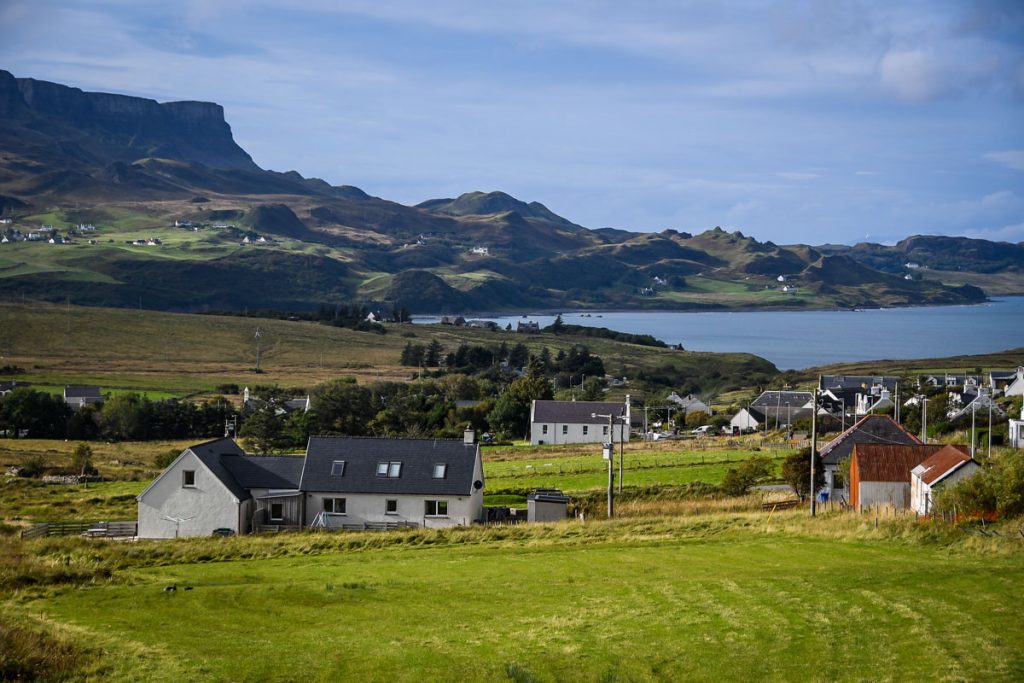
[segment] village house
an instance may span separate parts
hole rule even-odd
[[[928,515],[932,510],[935,494],[942,488],[974,475],[981,469],[980,465],[958,446],[944,446],[911,470],[910,508],[920,515]]]
[[[24,382],[20,382],[17,380],[11,380],[7,381],[0,381],[0,396],[4,396],[12,392],[15,388],[22,387],[27,387],[31,384]]]
[[[535,445],[554,444],[629,442],[631,418],[630,396],[626,395],[625,403],[570,401],[534,400],[531,405],[530,420],[530,442]],[[609,433],[609,420],[608,415],[612,415],[612,434]]]
[[[690,394],[684,397],[680,397],[674,390],[665,400],[676,405],[683,416],[700,412],[708,415],[712,415],[712,409],[704,402],[697,397]]]
[[[535,321],[520,322],[517,323],[517,333],[539,333],[540,331],[539,323]]]
[[[913,469],[941,450],[948,448],[956,448],[966,453],[966,446],[926,445],[922,444],[906,445],[883,443],[860,443],[853,446],[850,464],[850,504],[856,511],[863,511],[873,506],[892,506],[898,508],[909,508],[911,504],[911,473]]]
[[[831,499],[843,500],[847,495],[847,483],[845,479],[845,473],[839,470],[839,462],[852,457],[853,448],[859,444],[921,445],[921,441],[888,416],[873,414],[862,418],[821,448],[819,452],[824,469],[825,489]]]
[[[957,392],[950,392],[947,416],[949,420],[954,422],[962,418],[971,416],[973,414],[983,415],[987,418],[990,409],[993,416],[1001,420],[1006,417],[1005,411],[994,401],[987,388],[974,387],[973,391]]]
[[[1004,396],[1024,396],[1024,367],[1019,367],[1014,370],[1000,371],[993,371],[990,375],[990,387],[994,396],[1001,391]]]
[[[73,409],[77,411],[87,404],[93,404],[102,402],[103,398],[99,387],[93,386],[65,386],[63,395],[65,403]]]
[[[333,529],[381,529],[402,526],[444,527],[470,524],[483,519],[483,470],[479,450],[471,431],[463,440],[439,439],[398,439],[355,437],[311,437],[304,456],[248,456],[232,439],[220,439],[192,446],[186,450],[138,496],[138,533],[141,538],[172,538],[176,536],[208,536],[221,529],[225,533],[242,534],[265,530],[317,527]]]
[[[460,326],[465,326],[466,322],[465,318],[461,316],[454,316],[446,315],[441,317],[440,324],[446,325]]]
[[[819,378],[819,388],[824,399],[830,407],[838,405],[845,414],[853,413],[854,417],[860,417],[868,414],[892,409],[895,405],[893,397],[898,391],[899,378],[892,376],[824,375]],[[830,409],[830,413],[834,415],[836,410]]]
[[[1020,419],[1009,419],[1009,427],[1008,440],[1011,447],[1020,449],[1024,447],[1024,407],[1021,408]]]
[[[274,402],[275,410],[275,415],[282,415],[300,411],[306,413],[311,409],[311,397],[308,395],[304,397],[288,399]],[[252,395],[248,387],[243,387],[242,400],[242,405],[244,409],[253,410],[257,409],[264,401],[258,397]]]

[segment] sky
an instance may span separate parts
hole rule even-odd
[[[527,201],[540,201],[557,213],[590,228],[699,231],[717,226],[781,243],[891,243],[912,234],[945,234],[1024,242],[1024,1],[820,1],[502,0],[212,0],[141,2],[134,0],[0,0],[0,67],[15,74],[95,90],[170,100],[209,100],[222,104],[237,141],[264,168],[295,171],[407,204],[479,190],[501,190]]]

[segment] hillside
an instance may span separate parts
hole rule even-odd
[[[580,308],[711,309],[876,306],[979,302],[986,296],[980,289],[896,276],[890,262],[866,247],[844,255],[853,261],[822,261],[838,254],[801,245],[786,247],[717,228],[696,235],[670,230],[655,235],[581,227],[537,202],[523,201],[502,192],[473,192],[410,206],[374,197],[355,187],[259,168],[235,142],[219,104],[198,102],[159,103],[141,98],[90,92],[0,72],[0,215],[11,222],[0,225],[0,298],[185,311],[253,309],[311,310],[322,302],[356,301],[406,307],[418,313]],[[967,265],[991,279],[1011,267],[1017,257],[999,247],[977,250]],[[43,225],[53,228],[34,241],[25,239]],[[46,243],[55,234],[66,244]]]

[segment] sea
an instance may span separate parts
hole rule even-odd
[[[686,350],[720,352],[749,352],[765,358],[782,370],[799,369],[835,363],[871,360],[929,358],[990,353],[1024,346],[1024,296],[997,298],[978,305],[870,309],[847,311],[747,311],[725,312],[637,311],[606,311],[562,312],[562,320],[568,324],[603,327],[623,332],[651,335],[671,345],[681,344]],[[553,323],[556,313],[479,317],[515,329],[517,322],[537,321],[542,327]],[[437,323],[440,316],[421,316],[414,318],[414,323]]]

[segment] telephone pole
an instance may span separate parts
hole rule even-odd
[[[817,429],[816,431],[818,408],[818,396],[819,388],[813,389],[812,412],[812,429],[811,442],[810,465],[810,493],[811,497],[810,506],[810,514],[812,517],[816,516],[815,464],[815,457],[817,453]]]
[[[260,365],[260,341],[261,333],[259,327],[257,327],[254,337],[255,337],[256,357],[256,361],[255,370],[257,374],[261,372]]]
[[[609,437],[612,442],[604,444],[603,452],[603,456],[608,462],[607,512],[609,520],[614,517],[614,449],[613,414],[600,414],[592,413],[591,418],[608,418]]]

